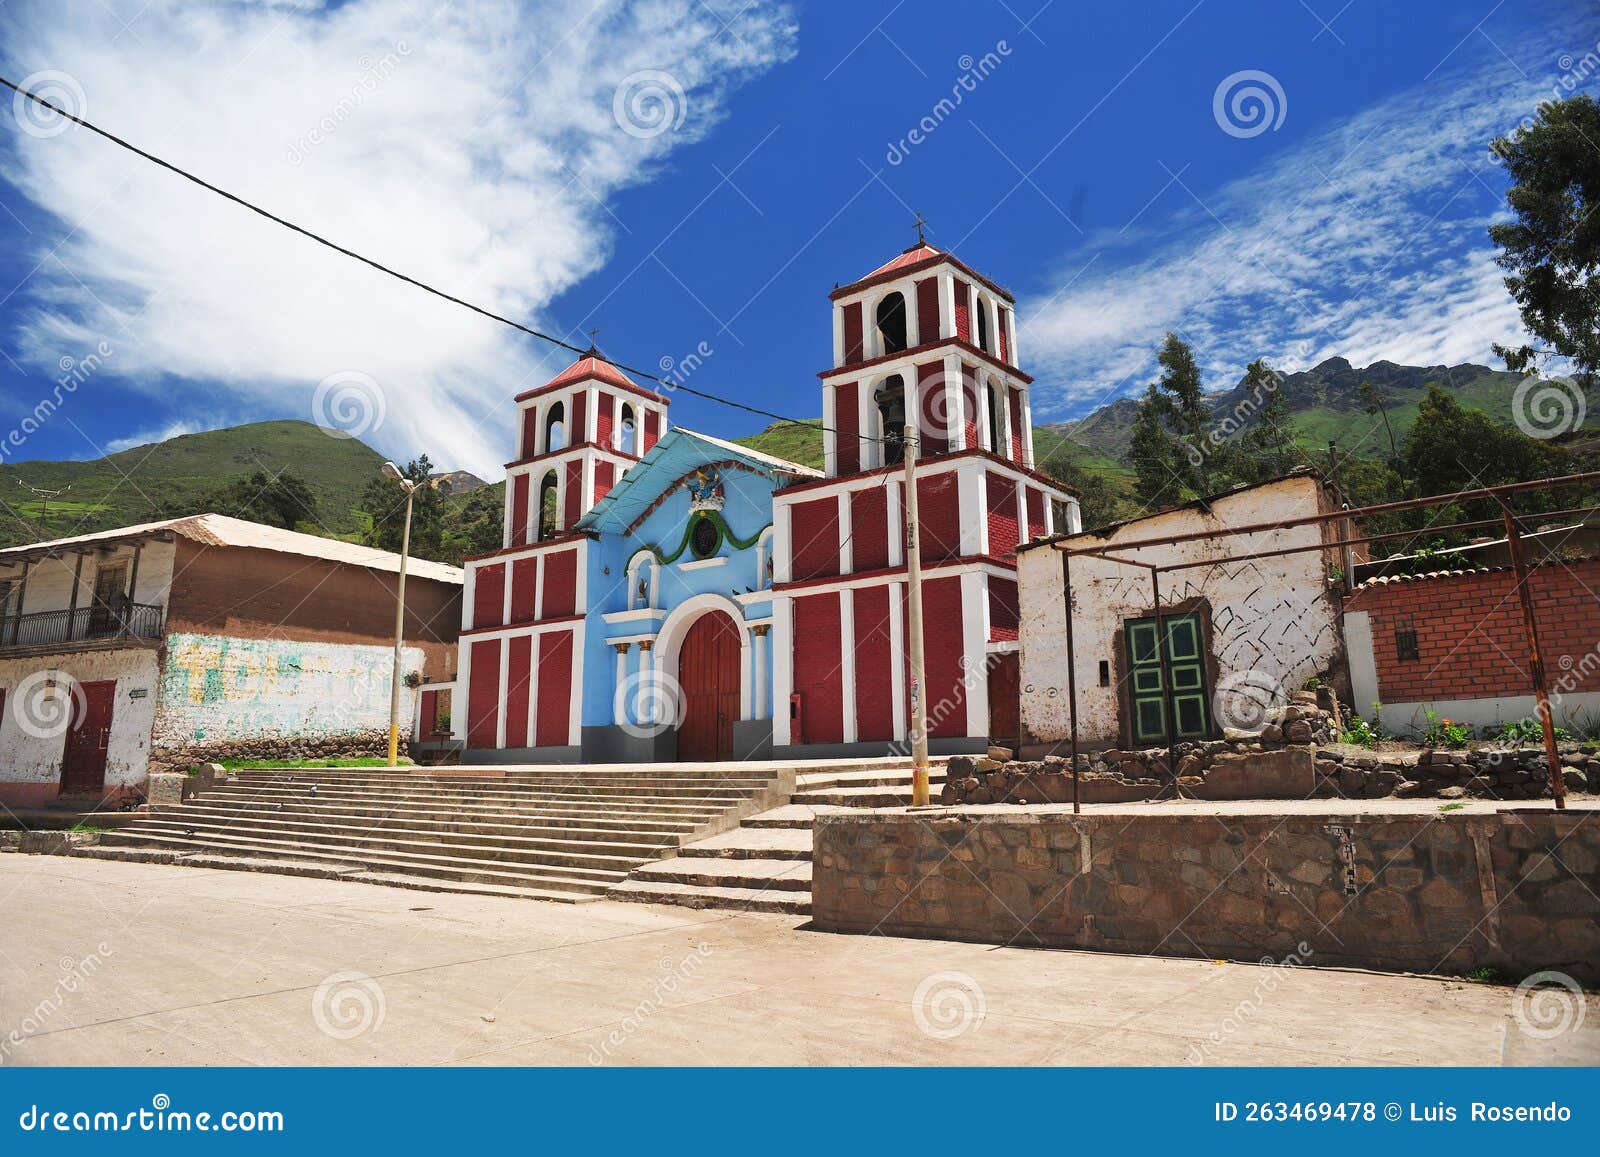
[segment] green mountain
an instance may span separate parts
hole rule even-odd
[[[1382,459],[1390,455],[1389,437],[1380,414],[1367,414],[1358,390],[1363,380],[1371,383],[1385,399],[1389,422],[1397,447],[1416,420],[1419,405],[1430,383],[1443,386],[1466,407],[1478,409],[1508,425],[1512,420],[1512,396],[1522,376],[1480,365],[1413,367],[1381,361],[1360,369],[1341,358],[1331,358],[1308,370],[1285,376],[1279,388],[1285,397],[1300,442],[1311,453],[1325,453],[1330,439],[1344,452],[1368,459]],[[1128,470],[1130,440],[1138,400],[1126,397],[1099,408],[1082,419],[1039,426],[1035,433],[1047,431],[1059,442],[1069,443],[1068,458],[1091,468]],[[1247,386],[1242,378],[1239,384],[1212,397],[1212,406],[1219,419],[1240,409],[1253,413]]]
[[[320,527],[308,527],[336,537],[356,537],[368,526],[365,517],[352,508],[352,501],[377,472],[384,457],[357,439],[332,437],[308,421],[281,420],[254,423],[180,436],[87,461],[33,460],[0,465],[0,545],[8,546],[204,512],[210,499],[229,483],[263,470],[273,475],[285,470],[303,479],[317,500]],[[38,494],[38,490],[62,493],[49,496]]]

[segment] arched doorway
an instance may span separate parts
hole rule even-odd
[[[741,677],[741,631],[729,615],[720,611],[708,611],[695,620],[684,635],[678,658],[678,681],[683,694],[683,718],[677,734],[677,758],[681,761],[712,761],[733,759],[733,728],[740,715]]]

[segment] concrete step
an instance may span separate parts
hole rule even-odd
[[[908,766],[903,768],[896,768],[838,772],[808,773],[796,777],[796,791],[809,791],[848,787],[892,787],[905,786],[909,791],[912,781],[912,769]],[[945,763],[930,763],[930,781],[942,783],[947,770]]]
[[[814,818],[820,812],[839,810],[831,807],[816,807],[800,804],[782,806],[744,818],[741,822],[742,827],[748,829],[804,829],[809,831],[812,827]]]
[[[604,800],[579,796],[515,801],[471,798],[460,800],[385,796],[381,793],[358,794],[324,789],[315,794],[267,789],[245,793],[236,789],[231,791],[210,790],[196,797],[215,802],[243,802],[265,809],[277,805],[347,805],[392,811],[403,810],[448,814],[472,811],[482,814],[529,815],[552,811],[574,814],[623,814],[697,817],[750,803],[751,797],[723,799],[662,801],[648,798]]]
[[[268,797],[302,798],[310,796],[312,786],[317,787],[317,797],[357,799],[370,798],[411,802],[432,802],[447,806],[467,802],[511,806],[525,806],[547,802],[583,801],[597,803],[624,802],[648,802],[656,804],[688,806],[709,804],[715,806],[750,798],[759,793],[755,790],[717,788],[595,789],[579,786],[511,792],[496,790],[468,791],[430,791],[400,786],[328,784],[231,783],[209,789],[213,793]]]
[[[698,909],[723,909],[805,915],[811,912],[810,892],[774,891],[763,888],[746,888],[729,886],[695,887],[667,881],[630,880],[613,888],[607,895],[607,899],[650,904],[667,904]]]
[[[645,881],[668,882],[706,887],[768,888],[779,891],[810,891],[813,867],[809,861],[786,859],[731,859],[681,856],[665,860],[652,861],[637,868],[629,877],[629,884]]]
[[[173,809],[161,809],[156,816],[187,820],[198,817],[214,823],[245,823],[271,825],[309,824],[334,827],[366,826],[408,830],[423,834],[441,834],[495,838],[526,838],[565,842],[636,843],[658,848],[678,845],[682,832],[690,828],[689,823],[645,828],[617,823],[574,821],[530,823],[519,817],[503,817],[481,820],[450,818],[433,819],[382,812],[370,815],[345,812],[334,809],[302,809],[286,808],[281,811],[215,806],[202,799]]]
[[[400,829],[311,826],[288,827],[266,823],[226,824],[182,817],[139,824],[118,834],[127,842],[154,836],[174,836],[199,839],[242,837],[282,839],[311,847],[350,847],[406,854],[447,853],[454,858],[490,861],[513,867],[524,864],[551,867],[612,870],[625,873],[642,862],[659,857],[664,847],[571,841],[542,841],[511,837],[480,838],[456,836],[443,839]]]
[[[626,872],[589,869],[542,869],[535,866],[366,849],[358,846],[312,846],[298,842],[246,836],[189,836],[158,834],[136,835],[124,832],[102,834],[101,846],[165,848],[169,850],[315,862],[451,880],[456,882],[540,888],[598,894],[625,876]]]
[[[434,893],[461,894],[544,900],[565,903],[587,903],[603,898],[598,895],[525,887],[489,884],[473,884],[371,871],[367,869],[323,865],[308,861],[280,860],[174,851],[167,849],[88,846],[76,849],[73,854],[89,858],[130,862],[169,864],[224,870],[263,872],[287,875],[349,880]]]
[[[912,787],[908,780],[903,788],[888,788],[871,786],[831,788],[826,790],[798,791],[791,797],[791,802],[798,805],[856,808],[869,808],[909,806],[912,802]],[[934,788],[931,793],[932,799],[937,800],[938,789]]]
[[[645,810],[631,807],[609,806],[512,809],[496,808],[419,808],[390,804],[377,799],[357,802],[305,798],[260,801],[229,796],[219,796],[208,792],[191,800],[185,807],[201,806],[240,813],[268,815],[314,814],[377,818],[390,817],[436,822],[455,820],[493,824],[575,826],[594,824],[626,825],[640,830],[689,831],[699,826],[707,816],[722,814],[722,809],[689,812]]]
[[[812,857],[812,831],[800,828],[759,828],[741,827],[684,846],[677,852],[680,858],[705,858],[743,860],[752,859],[810,861]]]

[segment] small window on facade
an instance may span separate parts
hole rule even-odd
[[[542,541],[554,536],[559,528],[559,499],[557,478],[554,470],[546,473],[539,488],[539,508],[538,539]]]
[[[1395,630],[1396,648],[1398,659],[1405,661],[1420,660],[1420,653],[1417,630],[1413,629],[1404,628]]]
[[[624,405],[621,410],[618,438],[618,448],[621,453],[633,455],[637,453],[637,424],[635,411],[631,405]]]
[[[703,516],[697,519],[691,531],[690,548],[695,559],[701,560],[713,557],[721,543],[721,533],[717,525],[711,518]]]
[[[976,320],[977,342],[978,347],[985,352],[991,352],[989,336],[989,328],[987,303],[979,298],[976,302]]]
[[[1099,685],[1103,687],[1110,686],[1111,681],[1109,660],[1100,660],[1098,666],[1098,675]]]
[[[545,452],[549,453],[564,448],[566,443],[563,403],[557,402],[552,406],[547,415],[545,423]]]

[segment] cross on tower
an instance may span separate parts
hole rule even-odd
[[[600,330],[597,326],[589,330],[588,332],[591,339],[591,349],[597,349],[597,340]]]
[[[918,244],[925,244],[924,229],[927,220],[921,212],[916,212],[915,224],[918,234]]]

